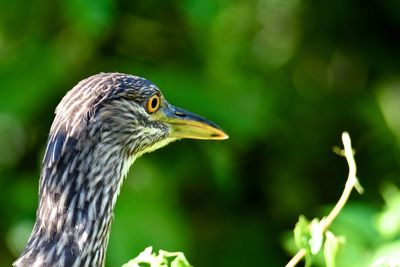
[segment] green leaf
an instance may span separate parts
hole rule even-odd
[[[158,254],[152,252],[153,248],[148,246],[144,251],[139,254],[136,258],[123,265],[122,267],[192,267],[187,260],[182,252],[170,252],[162,250],[159,250]]]
[[[310,248],[311,253],[314,255],[316,255],[320,250],[322,246],[323,240],[323,228],[320,222],[316,217],[315,219],[313,219],[309,227],[310,227],[310,231],[311,237],[309,241],[308,241]]]
[[[324,230],[318,218],[313,219],[311,222],[306,219],[302,214],[296,224],[294,231],[294,237],[296,246],[300,249],[306,249],[305,260],[306,266],[311,266],[311,263],[315,255],[319,253],[321,249],[324,239],[324,235],[323,237]]]
[[[315,218],[310,222],[302,215],[301,215],[295,227],[294,231],[294,235],[296,246],[300,249],[306,249],[308,253],[310,253],[313,255],[317,254],[320,250],[322,246],[323,240],[323,229],[320,223],[319,219]]]
[[[310,231],[309,228],[309,224],[310,222],[302,215],[300,215],[299,219],[294,229],[294,237],[296,246],[300,249],[305,248],[308,252],[309,250],[309,244],[308,242],[311,237]]]
[[[302,215],[300,215],[299,220],[296,224],[295,228],[294,229],[294,237],[296,246],[300,249],[304,249],[306,250],[305,261],[305,266],[311,266],[312,258],[311,254],[311,250],[309,241],[311,238],[310,226],[309,228],[310,222]]]
[[[385,201],[385,207],[383,211],[377,216],[376,223],[377,228],[379,232],[383,237],[390,238],[396,237],[400,232],[400,190],[393,184],[388,183],[383,187],[382,191],[382,195]]]
[[[328,230],[325,235],[324,252],[325,259],[327,267],[335,267],[336,265],[336,256],[338,251],[341,244],[345,242],[343,237],[337,237],[332,233]]]
[[[180,255],[175,258],[171,263],[171,267],[184,267],[191,266],[185,257],[181,252]]]

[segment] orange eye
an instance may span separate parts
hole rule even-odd
[[[153,113],[157,111],[160,105],[161,99],[159,95],[160,94],[154,94],[148,99],[146,105],[146,109],[148,113]]]

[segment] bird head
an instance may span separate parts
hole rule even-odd
[[[113,210],[123,179],[134,160],[144,153],[152,151],[178,139],[185,138],[220,140],[228,138],[224,131],[213,123],[199,116],[169,104],[155,85],[144,78],[118,73],[102,73],[88,78],[82,81],[69,91],[56,108],[56,115],[51,128],[47,147],[43,161],[39,187],[39,204],[34,228],[25,249],[13,266],[43,266],[45,261],[47,266],[103,266]]]
[[[173,141],[184,138],[215,140],[227,139],[228,135],[218,126],[212,122],[200,116],[169,104],[162,94],[159,88],[149,81],[140,77],[117,73],[102,73],[85,79],[75,86],[63,99],[56,110],[56,117],[52,127],[51,133],[56,133],[60,129],[68,135],[80,140],[91,140],[96,143],[108,144],[110,147],[119,148],[127,155],[132,155],[136,157],[164,146]]]

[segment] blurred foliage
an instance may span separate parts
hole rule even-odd
[[[336,266],[352,266],[356,267],[371,266],[400,266],[400,244],[399,240],[400,236],[400,221],[399,217],[400,211],[400,190],[392,184],[387,184],[381,189],[385,202],[384,207],[380,209],[373,208],[367,205],[359,203],[354,203],[344,207],[344,209],[339,215],[330,228],[335,233],[340,233],[342,241],[340,242],[336,257]],[[325,266],[322,256],[320,259],[314,266]]]
[[[107,257],[107,266],[120,266],[149,245],[171,251],[183,251],[194,266],[282,266],[290,258],[281,245],[284,232],[293,227],[300,213],[312,217],[325,213],[321,207],[335,202],[342,189],[342,179],[347,173],[346,166],[330,150],[344,129],[350,132],[357,155],[359,175],[366,192],[355,204],[353,199],[335,223],[335,234],[346,236],[346,245],[338,253],[346,253],[346,262],[365,259],[365,249],[379,247],[385,254],[399,248],[399,224],[391,223],[399,218],[392,211],[397,200],[388,190],[381,198],[378,188],[387,181],[399,186],[400,168],[400,49],[400,2],[392,0],[372,1],[263,0],[141,1],[123,0],[9,1],[1,0],[0,5],[0,231],[0,266],[9,266],[22,249],[34,221],[40,164],[55,107],[65,93],[84,77],[100,72],[120,71],[146,77],[158,85],[171,103],[201,114],[221,125],[231,135],[227,142],[183,141],[141,158],[135,163],[123,187],[117,204]],[[376,215],[385,202],[390,215]]]
[[[301,215],[294,231],[294,241],[288,232],[287,238],[284,242],[286,249],[294,255],[300,246],[307,249],[306,259],[314,264],[311,266],[351,266],[355,267],[372,266],[376,267],[395,266],[400,266],[400,244],[399,240],[400,234],[400,190],[391,183],[384,185],[381,190],[385,203],[382,209],[378,209],[362,203],[347,204],[333,223],[329,228],[333,232],[328,231],[324,240],[324,251],[320,250],[320,246],[314,254],[311,241],[313,237],[321,237],[321,232],[316,229],[312,229],[312,224],[315,219],[311,222],[311,227],[309,227],[309,222]],[[337,233],[342,234],[339,236],[333,236],[332,232]],[[325,208],[326,212],[332,208]]]
[[[142,252],[134,259],[123,265],[122,267],[192,267],[188,262],[183,253],[179,252],[169,252],[161,250],[157,253],[152,252],[152,247],[148,247]]]

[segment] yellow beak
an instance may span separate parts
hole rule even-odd
[[[162,113],[162,118],[159,119],[169,125],[170,129],[170,137],[181,139],[182,138],[198,139],[209,140],[224,140],[230,138],[219,126],[212,122],[200,116],[180,108],[175,107],[169,104],[160,110]]]

